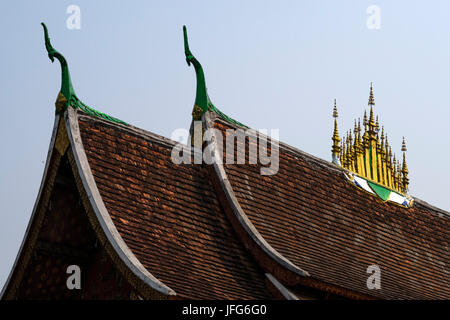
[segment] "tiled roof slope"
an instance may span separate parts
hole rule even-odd
[[[237,199],[244,212],[259,232],[272,247],[297,266],[310,274],[311,278],[356,292],[384,299],[450,299],[450,215],[419,200],[409,209],[390,203],[384,203],[347,182],[342,169],[332,164],[280,143],[280,160],[278,173],[271,176],[261,176],[258,165],[224,165],[225,171]],[[366,274],[367,266],[377,264],[381,269],[381,290],[369,290],[365,284],[370,274]],[[232,124],[216,119],[214,126],[223,131],[228,128],[235,128]]]
[[[93,175],[103,201],[115,225],[126,244],[150,273],[174,290],[179,298],[204,299],[263,299],[271,297],[265,284],[264,273],[256,264],[240,242],[229,224],[210,183],[205,168],[200,165],[174,165],[170,157],[173,142],[153,134],[128,126],[124,126],[79,113],[78,119],[82,141]]]

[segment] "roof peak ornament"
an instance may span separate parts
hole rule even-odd
[[[196,92],[196,96],[194,106],[192,113],[193,119],[194,121],[201,120],[202,115],[207,111],[213,111],[223,119],[227,121],[243,127],[248,127],[243,124],[229,117],[222,112],[217,108],[214,105],[211,101],[207,93],[207,90],[204,72],[202,67],[200,63],[194,56],[190,50],[188,41],[187,30],[185,24],[183,27],[184,45],[186,61],[188,66],[193,65],[196,73],[197,85]]]
[[[338,165],[340,165],[340,158],[339,158],[341,151],[340,140],[341,142],[340,136],[339,138],[338,127],[337,122],[338,114],[336,102],[336,99],[334,99],[333,117],[334,119],[334,130],[332,139],[333,143],[332,148],[332,162]]]
[[[45,46],[48,53],[48,57],[53,63],[55,57],[60,62],[62,78],[61,79],[61,88],[56,103],[56,112],[60,113],[64,112],[67,107],[69,102],[74,95],[76,97],[72,84],[69,71],[68,65],[66,60],[64,56],[54,49],[51,44],[50,39],[46,25],[42,22],[41,24],[44,30]]]
[[[333,109],[333,116],[335,119],[332,139],[333,143],[332,148],[332,162],[348,170],[348,178],[357,185],[362,188],[381,197],[385,201],[390,200],[407,207],[412,206],[412,199],[408,194],[408,187],[409,183],[407,166],[406,161],[406,143],[404,137],[402,143],[403,161],[402,165],[392,153],[392,149],[389,143],[388,138],[382,125],[380,134],[380,123],[377,115],[375,118],[373,107],[375,103],[373,91],[373,85],[371,82],[369,97],[369,117],[367,117],[367,110],[364,111],[363,122],[364,133],[361,135],[361,130],[360,121],[355,120],[353,134],[351,129],[346,135],[343,142],[339,145],[340,139],[337,129],[337,111],[336,102]]]
[[[208,111],[208,106],[209,98],[207,94],[206,83],[203,69],[200,63],[193,55],[189,48],[187,32],[186,26],[183,26],[184,44],[185,53],[186,59],[188,66],[193,65],[195,70],[197,81],[196,95],[194,107],[192,114],[194,120],[199,120],[204,112]]]
[[[370,106],[374,106],[375,104],[374,96],[373,91],[373,84],[371,81],[370,85],[370,89],[369,98],[368,105]]]
[[[61,84],[61,88],[56,101],[55,104],[57,114],[63,114],[69,106],[75,109],[80,109],[87,114],[105,119],[110,121],[127,125],[127,123],[96,110],[84,104],[76,95],[72,85],[71,79],[67,62],[64,56],[52,47],[45,23],[41,22],[44,32],[45,45],[49,58],[53,63],[55,57],[60,62],[62,75]]]

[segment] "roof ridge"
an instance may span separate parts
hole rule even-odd
[[[178,142],[150,131],[129,124],[125,125],[121,123],[107,121],[109,120],[86,113],[81,108],[81,112],[78,113],[78,117],[82,119],[94,120],[125,131],[138,137],[145,138],[166,147],[174,147]],[[300,157],[305,161],[313,165],[316,165],[338,173],[345,173],[347,170],[331,162],[313,155],[307,152],[290,145],[279,140],[279,147],[288,152],[295,157]],[[413,197],[415,202],[423,207],[443,215],[450,220],[450,212],[432,205],[427,202],[416,197]],[[218,121],[222,123],[235,126],[239,129],[242,129],[237,124],[229,122],[221,117],[216,113],[212,112],[214,116],[210,118],[213,122]],[[196,148],[190,146],[192,153],[199,152]]]
[[[323,167],[330,170],[342,173],[348,172],[348,170],[342,167],[337,165],[332,162],[318,157],[281,141],[279,141],[279,147],[288,152],[295,157],[300,156],[304,160],[309,163]],[[415,202],[416,200],[420,205],[428,209],[436,211],[439,214],[443,214],[446,218],[450,218],[450,212],[440,208],[436,207],[421,199],[413,196]],[[231,125],[236,125],[220,117],[215,117],[210,120],[215,121],[219,121],[223,123]],[[263,135],[269,138],[268,136],[263,134],[259,132],[259,134]]]
[[[178,143],[173,140],[168,138],[135,126],[128,124],[125,125],[121,123],[113,122],[109,121],[106,119],[97,117],[87,113],[83,112],[78,113],[78,119],[82,120],[86,119],[90,121],[96,121],[119,129],[135,135],[142,138],[153,139],[151,140],[166,146],[170,146],[170,147],[174,146]]]

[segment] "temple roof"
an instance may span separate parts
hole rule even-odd
[[[194,165],[175,165],[171,159],[171,151],[176,143],[149,132],[119,125],[86,115],[79,115],[78,119],[81,137],[90,167],[102,199],[117,229],[127,245],[149,272],[166,284],[183,298],[200,299],[263,299],[271,297],[264,284],[264,273],[249,255],[229,224],[204,168]]]
[[[45,200],[41,194],[49,185],[50,166],[57,166],[62,156],[68,158],[93,230],[136,291],[145,299],[153,296],[198,299],[264,299],[272,297],[300,298],[305,288],[311,293],[324,292],[340,298],[373,299],[450,299],[450,214],[416,198],[409,208],[390,202],[385,202],[347,181],[348,168],[316,157],[283,143],[269,144],[269,153],[279,155],[278,170],[273,174],[261,175],[262,163],[249,164],[249,155],[245,164],[224,164],[225,156],[241,146],[250,151],[255,139],[238,140],[232,150],[219,148],[220,134],[225,141],[230,132],[226,129],[243,129],[241,123],[226,116],[209,102],[201,64],[190,53],[184,28],[186,60],[194,65],[197,76],[197,97],[194,105],[193,120],[201,120],[204,130],[211,129],[213,138],[204,142],[213,162],[198,164],[176,164],[172,158],[175,142],[83,106],[67,84],[68,69],[66,60],[52,48],[44,25],[49,58],[54,56],[62,62],[63,84],[56,104],[57,111],[46,169],[35,209]],[[381,288],[376,290],[367,288],[367,267],[377,265],[381,270]],[[193,155],[201,150],[185,146]],[[33,241],[28,230],[25,241]],[[35,217],[34,211],[30,224],[32,230]],[[16,262],[21,260],[23,247]],[[255,130],[248,135],[258,135]]]
[[[174,164],[170,158],[175,142],[150,132],[91,116],[78,111],[76,115],[81,139],[90,170],[103,203],[121,237],[134,255],[151,274],[183,298],[216,298],[243,299],[266,298],[270,296],[265,286],[264,273],[273,274],[282,283],[294,291],[300,286],[329,291],[333,294],[349,298],[412,299],[449,299],[450,285],[448,274],[450,215],[416,198],[413,208],[405,208],[390,202],[384,202],[347,182],[343,168],[281,143],[279,171],[276,175],[260,176],[261,165],[224,165],[221,175],[210,166],[190,164]],[[378,264],[382,271],[382,290],[369,290],[366,285],[368,265]],[[204,116],[210,117],[212,126],[226,135],[226,129],[241,128],[209,111]],[[229,188],[222,187],[220,181],[229,181]]]
[[[260,234],[274,249],[300,269],[307,272],[312,279],[352,291],[383,299],[440,299],[449,298],[450,288],[449,274],[450,250],[449,244],[450,228],[450,215],[417,199],[413,208],[405,208],[391,202],[384,202],[361,189],[347,182],[345,169],[330,162],[319,159],[285,144],[281,144],[279,152],[279,169],[277,174],[260,176],[260,165],[223,165],[225,175],[232,187],[227,191],[235,196],[242,211]],[[382,271],[382,281],[381,290],[369,290],[366,285],[367,266],[377,264]],[[216,118],[213,125],[226,136],[226,129],[234,128],[232,124]]]

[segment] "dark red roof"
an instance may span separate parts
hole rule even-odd
[[[184,298],[266,298],[270,296],[265,285],[264,272],[270,272],[295,291],[297,286],[309,286],[317,288],[332,288],[330,292],[349,297],[393,299],[450,298],[449,267],[450,215],[417,199],[413,208],[405,208],[389,202],[384,203],[377,198],[350,184],[346,179],[342,168],[281,143],[279,171],[274,175],[264,176],[260,174],[260,165],[225,165],[224,177],[218,177],[211,165],[175,165],[170,157],[174,142],[143,130],[106,121],[86,115],[79,115],[79,125],[85,152],[102,199],[117,229],[127,245],[149,272]],[[231,213],[229,204],[230,194],[236,198],[243,215],[277,255],[300,270],[293,281],[292,275],[283,275],[284,262],[269,262],[263,250],[259,252],[251,237],[245,234]],[[366,285],[368,267],[374,263],[381,268],[381,290],[369,290]],[[223,131],[237,126],[212,115],[215,127]],[[232,187],[223,193],[217,181],[226,178]]]
[[[231,150],[219,151],[216,137],[203,145],[216,161],[212,164],[175,164],[170,157],[175,142],[152,133],[124,124],[110,121],[69,108],[61,119],[57,116],[40,194],[22,248],[3,293],[8,298],[21,297],[16,289],[22,278],[20,266],[25,264],[36,240],[29,235],[39,233],[39,223],[47,214],[48,197],[55,177],[69,179],[71,175],[57,173],[60,161],[73,173],[71,187],[76,186],[85,211],[78,210],[92,229],[91,246],[96,247],[98,241],[109,258],[107,265],[123,276],[126,283],[123,296],[150,298],[217,299],[319,298],[394,299],[450,299],[450,214],[416,198],[412,209],[385,202],[348,182],[344,175],[345,169],[281,143],[279,151],[279,168],[274,175],[260,175],[261,164],[223,164],[216,160]],[[202,117],[204,129],[214,128],[226,138],[225,130],[240,128],[208,110]],[[369,289],[367,267],[377,265],[381,270],[381,289]],[[59,244],[51,240],[49,245],[59,250]]]
[[[278,174],[261,176],[260,165],[224,165],[226,175],[230,182],[232,189],[244,213],[267,242],[292,263],[310,274],[311,278],[356,292],[384,299],[450,299],[450,215],[417,199],[412,208],[405,208],[389,202],[384,203],[379,199],[352,185],[345,179],[343,169],[329,162],[319,159],[281,143],[279,153],[280,157]],[[381,270],[381,290],[369,290],[365,284],[369,276],[366,272],[368,265],[377,264]],[[225,146],[225,129],[236,128],[231,124],[217,118],[213,126],[223,133]]]
[[[170,154],[174,143],[157,135],[105,121],[94,117],[83,115],[78,118],[83,145],[96,183],[106,207],[117,229],[127,245],[148,271],[176,292],[179,297],[197,299],[265,299],[271,297],[265,284],[264,272],[253,260],[235,234],[222,209],[204,167],[200,165],[176,165],[171,161]]]

